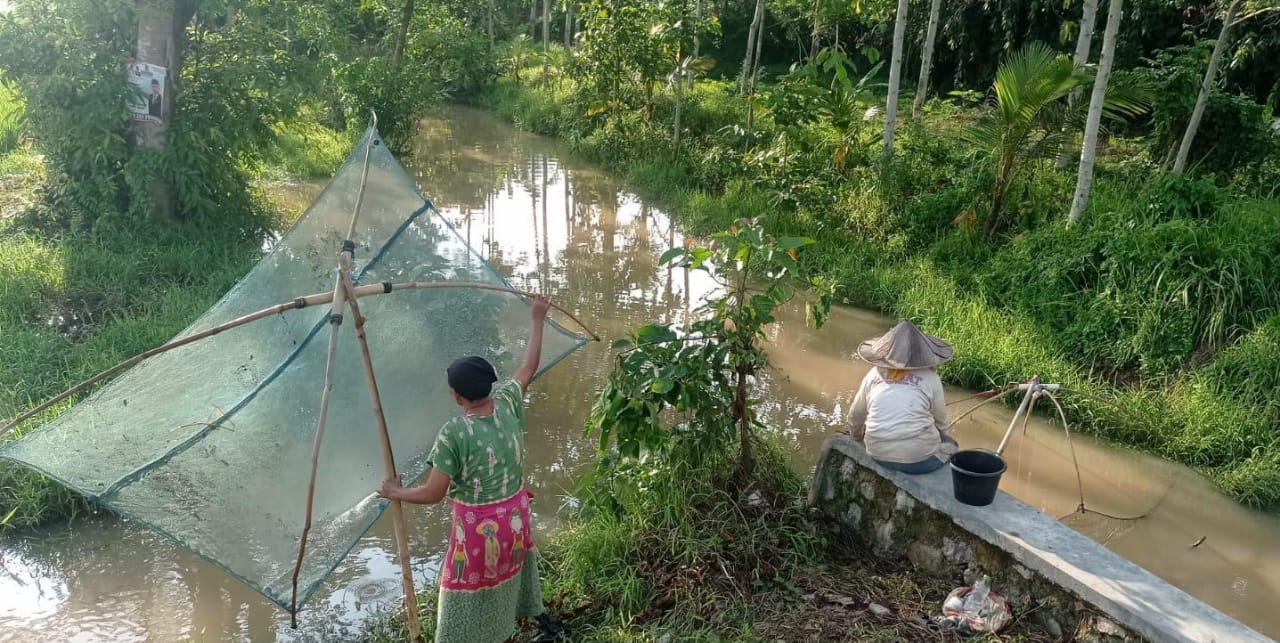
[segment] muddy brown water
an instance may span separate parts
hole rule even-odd
[[[530,485],[539,499],[535,528],[545,535],[570,505],[574,477],[592,463],[596,445],[581,430],[595,392],[610,368],[609,342],[631,328],[654,320],[679,321],[696,314],[696,301],[712,287],[697,275],[658,266],[663,250],[684,241],[680,231],[663,212],[644,203],[618,180],[574,160],[554,141],[522,133],[480,112],[453,107],[425,121],[411,170],[432,200],[468,241],[518,288],[545,290],[596,328],[605,341],[590,344],[538,381],[532,390],[527,444]],[[0,641],[341,640],[355,638],[365,623],[398,602],[399,580],[388,521],[378,522],[304,609],[299,630],[290,630],[288,616],[228,575],[160,536],[108,516],[5,537],[0,544]],[[1001,488],[1072,526],[1178,586],[1274,638],[1280,630],[1280,518],[1248,511],[1222,495],[1195,472],[1151,457],[1077,436],[1075,442],[1089,507],[1118,516],[1148,514],[1139,521],[1119,521],[1093,515],[1069,517],[1078,503],[1076,480],[1063,431],[1043,419],[1035,419],[1025,436],[1015,437],[1005,454],[1010,466]],[[838,427],[866,367],[853,358],[857,343],[890,327],[893,320],[865,311],[840,308],[821,331],[805,328],[802,310],[789,308],[771,334],[773,367],[757,383],[770,423],[794,448],[795,466],[811,471],[823,439]],[[434,578],[447,535],[447,515],[440,507],[409,510],[416,581],[426,587]],[[955,434],[963,446],[995,448],[1010,418],[1010,410],[992,404],[957,425]],[[968,394],[953,389],[953,401]]]

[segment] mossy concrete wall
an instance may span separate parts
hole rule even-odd
[[[954,499],[949,467],[927,475],[912,476],[883,470],[868,457],[860,442],[838,433],[827,439],[817,464],[810,500],[818,509],[858,535],[882,556],[908,560],[923,573],[953,579],[957,585],[967,584],[982,574],[990,575],[993,589],[1008,599],[1016,615],[1035,620],[1048,632],[1064,640],[1139,640],[1195,642],[1264,641],[1268,639],[1050,517],[1001,491],[989,507],[965,506]]]

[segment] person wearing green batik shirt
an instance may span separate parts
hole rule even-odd
[[[452,530],[441,570],[435,641],[443,643],[491,643],[506,640],[514,634],[518,618],[537,618],[540,632],[537,640],[552,640],[564,632],[561,624],[543,613],[538,558],[531,532],[530,498],[523,476],[524,395],[540,363],[544,322],[550,302],[540,295],[533,301],[531,334],[523,362],[512,380],[500,381],[492,364],[480,357],[465,357],[452,362],[447,372],[449,387],[463,414],[444,423],[429,457],[432,467],[425,484],[405,488],[397,478],[386,479],[378,493],[382,498],[420,504],[436,504],[448,496],[452,505]]]

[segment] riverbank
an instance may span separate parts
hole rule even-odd
[[[48,198],[43,158],[32,149],[18,148],[0,156],[0,419],[10,417],[131,356],[166,342],[208,309],[261,257],[262,238],[230,234],[226,229],[178,222],[139,229],[128,222],[101,221],[90,230],[76,230],[55,198]],[[277,127],[277,141],[261,166],[246,169],[254,178],[256,212],[249,215],[273,229],[289,226],[308,204],[286,199],[291,187],[313,178],[330,176],[350,148],[346,135],[303,123]],[[31,470],[0,461],[0,518],[9,518],[0,529],[28,527],[76,516],[90,509],[77,495]],[[69,403],[50,410],[48,418],[68,407]],[[18,429],[38,427],[38,419]]]
[[[925,575],[905,564],[878,557],[862,541],[811,511],[806,500],[807,483],[788,466],[784,450],[761,442],[762,462],[748,502],[734,488],[732,460],[721,454],[699,463],[652,462],[642,480],[631,467],[597,480],[583,499],[584,506],[563,530],[543,541],[543,593],[548,611],[568,624],[569,641],[617,642],[660,641],[861,641],[960,640],[930,623],[957,580]],[[376,643],[408,640],[401,611],[369,630],[367,639]],[[1010,641],[1047,641],[1055,639],[1028,619],[1018,619],[998,639]],[[424,636],[429,640],[433,629],[435,595],[423,593]],[[527,624],[519,641],[536,634]]]
[[[1163,177],[1130,141],[1113,139],[1101,162],[1088,217],[1075,229],[1062,224],[1075,175],[1036,167],[1007,206],[1018,231],[989,243],[966,227],[990,184],[981,161],[958,135],[975,110],[948,102],[933,104],[923,118],[902,124],[898,153],[884,178],[871,165],[832,166],[837,150],[869,156],[874,140],[848,148],[823,125],[786,126],[759,108],[752,133],[746,133],[746,104],[726,82],[702,80],[688,92],[681,151],[673,153],[667,124],[672,104],[660,103],[651,121],[638,113],[585,114],[570,80],[547,89],[503,78],[479,102],[524,129],[565,139],[576,151],[618,173],[675,213],[694,232],[715,231],[743,214],[762,214],[775,233],[811,236],[822,241],[805,261],[841,284],[841,302],[911,318],[957,345],[957,358],[944,367],[944,377],[953,384],[978,389],[1039,375],[1074,390],[1065,404],[1073,422],[1090,433],[1197,468],[1244,505],[1272,510],[1280,506],[1280,317],[1280,293],[1273,276],[1280,273],[1280,201],[1251,190],[1245,183]]]

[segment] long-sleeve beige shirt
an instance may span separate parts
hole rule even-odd
[[[947,427],[947,415],[943,384],[934,369],[910,370],[896,382],[890,381],[883,370],[875,367],[864,378],[856,394],[849,416],[850,429],[853,436],[863,441],[869,455],[876,459],[898,463],[911,463],[920,461],[940,452],[942,431]]]

